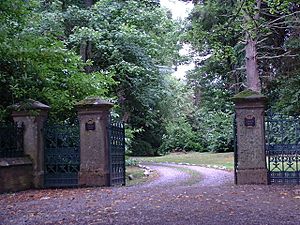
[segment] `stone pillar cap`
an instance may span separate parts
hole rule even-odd
[[[247,89],[239,93],[232,98],[235,103],[242,102],[250,102],[259,101],[263,101],[263,102],[267,100],[267,98],[263,95],[250,89]]]
[[[77,108],[95,108],[104,107],[111,108],[113,107],[113,103],[110,102],[102,99],[99,97],[89,97],[85,99],[84,99],[75,104]]]
[[[42,103],[38,101],[36,101],[32,99],[28,99],[28,100],[23,101],[12,105],[8,107],[10,109],[16,111],[33,110],[49,110],[50,108],[49,106]]]

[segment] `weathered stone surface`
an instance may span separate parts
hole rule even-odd
[[[24,123],[24,150],[25,154],[29,156],[32,160],[33,166],[33,184],[35,188],[39,188],[43,187],[44,179],[43,180],[44,170],[44,143],[43,145],[44,138],[42,132],[41,133],[45,120],[47,119],[48,111],[50,107],[39,102],[33,100],[29,100],[24,103],[18,103],[11,107],[12,109],[17,110],[12,112],[12,116],[14,121],[18,123]]]
[[[109,184],[109,173],[107,172],[103,172],[87,171],[83,171],[81,170],[79,174],[79,185],[84,187],[85,186],[108,186]]]
[[[29,99],[22,102],[17,103],[8,107],[10,109],[14,111],[20,111],[37,110],[37,109],[44,110],[49,110],[50,108],[49,106],[42,103],[41,102],[30,99]]]
[[[22,165],[32,165],[32,162],[30,158],[28,157],[18,157],[16,158],[0,158],[0,167],[6,167]]]
[[[233,99],[235,103],[245,102],[247,103],[251,102],[260,104],[262,102],[266,101],[266,97],[259,93],[252,90],[247,89],[243,91],[234,96]]]
[[[104,109],[108,110],[113,107],[113,103],[109,102],[98,97],[90,97],[76,103],[76,107],[79,109],[85,109],[87,110],[91,108],[99,108],[103,110]]]
[[[32,174],[33,170],[32,163],[29,157],[23,157],[19,158],[4,158],[0,159],[0,193],[15,191],[25,190],[33,187],[33,178]]]
[[[258,93],[251,91],[246,91],[234,97],[236,114],[237,138],[237,184],[267,184],[267,174],[265,152],[265,141],[264,124],[265,102],[266,98]]]
[[[241,109],[243,110],[237,109],[236,112],[236,120],[238,133],[237,136],[238,156],[238,160],[239,164],[238,165],[239,169],[244,169],[263,168],[265,165],[265,151],[264,147],[265,143],[264,130],[264,108],[257,108],[255,109]],[[256,123],[254,127],[246,127],[244,123],[244,119],[249,115],[254,117]]]
[[[237,178],[238,184],[250,184],[248,185],[255,184],[262,184],[267,185],[268,183],[268,172],[266,168],[260,169],[256,168],[252,170],[250,169],[244,169],[246,170],[239,169],[237,172]]]
[[[109,158],[108,141],[107,130],[109,119],[109,110],[114,104],[102,100],[98,98],[91,98],[78,103],[77,105],[78,109],[78,113],[80,124],[80,158],[81,160],[79,178],[79,185],[84,186],[109,186]],[[87,128],[86,124],[94,124],[94,129],[85,129]]]

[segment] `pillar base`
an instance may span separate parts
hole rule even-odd
[[[268,183],[268,170],[266,169],[239,169],[241,170],[237,170],[236,174],[237,178],[237,185],[246,185],[244,184],[253,185],[261,185],[259,184],[267,185]]]
[[[95,171],[80,171],[79,176],[79,186],[109,186],[109,172]]]
[[[34,171],[33,176],[33,184],[34,188],[43,188],[44,186],[44,171]]]

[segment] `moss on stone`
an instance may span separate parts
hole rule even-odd
[[[16,111],[26,111],[43,110],[49,110],[50,108],[49,106],[42,103],[41,102],[30,99],[28,99],[21,102],[15,104],[8,107],[8,109]]]
[[[233,99],[240,99],[255,98],[264,98],[264,96],[259,93],[254,91],[250,89],[247,89],[243,91],[234,96]]]

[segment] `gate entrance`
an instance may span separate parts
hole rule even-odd
[[[124,123],[120,122],[111,122],[109,126],[109,143],[110,165],[110,186],[121,185],[125,185],[125,130]]]
[[[284,184],[300,184],[300,119],[299,117],[288,116],[279,114],[269,114],[266,118],[266,155],[267,165],[269,173],[269,183]]]
[[[74,123],[76,124],[60,125],[46,124],[44,128],[44,174],[44,187],[74,187],[78,185],[78,175],[80,168],[80,136],[79,123]]]

